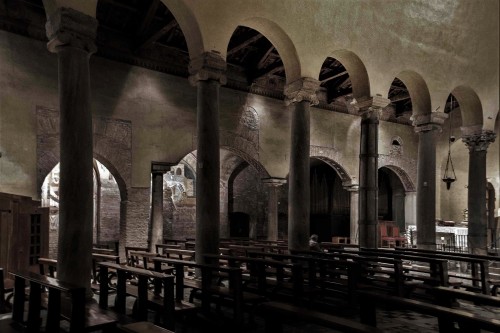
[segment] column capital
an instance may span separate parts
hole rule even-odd
[[[46,23],[46,33],[49,40],[47,47],[50,52],[56,53],[60,47],[68,46],[83,49],[91,54],[96,52],[97,48],[95,43],[98,21],[93,17],[89,16],[71,8],[61,7],[56,10],[48,19]]]
[[[385,98],[379,95],[376,95],[371,97],[364,97],[357,99],[359,100],[354,99],[353,102],[354,107],[359,115],[364,119],[372,118],[374,117],[378,120],[380,117],[383,108],[387,107],[391,103],[390,99]]]
[[[415,132],[419,133],[420,132],[426,132],[436,130],[441,131],[445,120],[448,118],[448,114],[441,112],[434,111],[428,114],[412,115],[411,119],[415,128]]]
[[[305,77],[297,80],[285,86],[284,90],[285,100],[285,104],[289,105],[293,103],[304,101],[309,101],[311,105],[315,105],[319,104],[319,100],[316,93],[319,89],[321,83],[317,80],[312,78]]]
[[[212,51],[213,52],[205,52],[195,58],[191,59],[189,66],[189,82],[194,86],[199,81],[203,81],[212,80],[219,81],[220,84],[224,85],[227,81],[226,73],[227,67],[226,61],[222,58],[220,54]]]
[[[277,187],[281,186],[286,183],[286,179],[284,178],[272,177],[268,177],[270,178],[263,178],[261,179],[262,183],[270,187]]]
[[[163,174],[169,171],[171,167],[176,165],[179,163],[163,162],[152,162],[151,165],[151,173],[155,174],[156,173],[161,173]]]
[[[486,151],[490,143],[492,143],[495,141],[496,135],[493,131],[489,130],[482,130],[479,132],[467,133],[467,130],[464,131],[464,128],[462,128],[462,140],[468,148],[470,152]]]
[[[342,187],[349,192],[358,192],[359,190],[359,185],[360,184],[356,183],[354,179],[350,179],[352,180],[342,182]]]

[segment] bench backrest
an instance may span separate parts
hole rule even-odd
[[[26,282],[29,282],[29,303],[28,312],[27,331],[36,332],[40,330],[41,298],[42,290],[48,289],[48,302],[46,332],[59,332],[61,312],[61,294],[71,295],[70,333],[83,332],[85,320],[85,288],[61,281],[48,276],[26,271],[11,273],[15,279],[15,284],[12,319],[14,322],[23,323]]]

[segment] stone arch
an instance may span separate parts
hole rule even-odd
[[[164,5],[168,8],[178,23],[186,40],[186,42],[190,58],[192,59],[202,54],[202,53],[211,50],[206,50],[198,22],[190,8],[183,1],[173,0],[161,0]]]
[[[385,168],[392,171],[398,177],[402,184],[405,190],[405,192],[415,192],[416,190],[414,183],[406,172],[400,167],[394,165],[390,165],[386,164],[385,165],[379,166],[379,170],[383,168]]]
[[[94,158],[97,160],[107,168],[116,180],[120,193],[120,197],[121,201],[123,201],[127,200],[128,196],[127,186],[125,181],[120,173],[117,169],[108,159],[96,152],[94,152]]]
[[[411,99],[412,105],[412,112],[414,116],[429,115],[431,112],[431,100],[430,95],[427,84],[420,74],[410,70],[404,71],[395,76],[404,83],[408,90]]]
[[[243,20],[239,25],[251,28],[259,32],[269,40],[277,50],[282,60],[285,69],[286,77],[286,83],[289,84],[301,78],[301,66],[295,46],[285,31],[276,23],[265,18],[259,17],[251,17]],[[232,34],[227,37],[227,41],[223,44],[227,47]]]
[[[457,100],[459,104],[462,118],[462,127],[472,126],[483,125],[483,118],[482,105],[480,100],[478,96],[475,91],[471,88],[467,86],[457,86],[451,93]]]
[[[352,84],[353,97],[357,99],[364,97],[370,96],[370,86],[369,82],[368,73],[365,66],[359,57],[353,52],[348,50],[343,49],[341,50],[337,50],[331,53],[330,57],[337,59],[345,68],[347,71]]]
[[[353,183],[358,183],[354,181],[356,177],[351,177],[345,168],[341,164],[342,159],[339,155],[337,151],[332,148],[315,146],[311,145],[310,148],[310,158],[314,158],[320,160],[324,162],[333,168],[337,173],[342,181],[343,184],[349,185]]]

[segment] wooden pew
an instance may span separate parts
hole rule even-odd
[[[377,327],[376,310],[377,306],[384,305],[403,310],[408,310],[436,317],[438,318],[439,328],[439,332],[447,333],[457,331],[449,329],[457,322],[463,332],[474,333],[479,333],[481,329],[493,332],[500,332],[500,319],[490,319],[479,316],[477,314],[459,309],[454,309],[418,300],[388,295],[384,295],[370,291],[359,291],[360,299],[361,323]]]
[[[157,253],[167,258],[183,260],[191,261],[194,260],[195,255],[195,251],[193,250],[188,250],[172,248],[167,248],[160,246],[162,245],[157,245],[156,249]],[[160,249],[162,249],[161,253],[160,254]]]
[[[110,262],[118,264],[120,263],[120,258],[116,255],[109,255],[96,253],[92,253],[92,275],[91,288],[96,291],[100,290],[100,272],[98,264],[101,262]],[[111,287],[111,279],[115,276],[113,273],[109,273],[108,280],[109,284],[108,287]]]
[[[148,252],[150,248],[146,247],[141,247],[129,246],[125,246],[125,250],[126,264],[131,266],[135,266],[135,265],[132,261],[131,263],[130,253],[131,251],[135,251]]]
[[[133,316],[137,321],[147,321],[148,317],[148,309],[152,309],[156,311],[155,320],[157,324],[161,323],[165,327],[169,329],[175,328],[175,313],[173,276],[166,274],[129,266],[106,262],[102,262],[98,264],[101,272],[101,279],[99,299],[99,306],[104,309],[108,309],[108,274],[110,270],[114,270],[117,276],[116,295],[114,310],[122,314],[126,314],[126,297],[131,296],[136,298]],[[156,287],[154,293],[149,292],[149,280],[152,279]],[[133,275],[138,281],[137,286],[131,285],[129,282]]]
[[[144,321],[140,322],[138,322],[121,326],[120,329],[122,332],[129,333],[174,333],[174,332],[161,327],[155,325],[150,322]]]
[[[271,301],[264,303],[259,307],[259,313],[261,313],[265,320],[265,333],[283,333],[283,323],[296,321],[299,320],[336,330],[336,331],[352,333],[381,333],[383,331],[372,326],[360,323],[356,321],[313,310],[311,309],[291,304]]]
[[[174,268],[176,292],[176,300],[184,304],[184,288],[191,289],[191,298],[196,297],[200,298],[202,311],[206,314],[210,313],[210,304],[215,303],[218,308],[222,305],[226,305],[233,309],[233,323],[238,326],[243,325],[245,305],[249,307],[253,310],[256,304],[262,301],[262,297],[242,292],[242,271],[240,268],[224,267],[214,265],[198,264],[193,261],[188,261],[158,257],[153,259],[155,263],[155,268],[158,272],[164,269],[163,265],[168,265]],[[184,273],[187,268],[201,270],[201,280],[192,278],[186,278]],[[221,276],[227,277],[227,286],[221,286],[219,282]]]
[[[267,298],[275,298],[286,299],[293,302],[302,302],[304,295],[304,286],[302,266],[298,264],[288,263],[281,261],[242,256],[215,255],[207,254],[204,257],[210,260],[214,259],[219,261],[219,265],[227,263],[227,267],[243,268],[243,286],[244,290],[256,293]],[[289,272],[291,282],[287,281],[285,272]]]
[[[147,269],[150,270],[154,270],[154,266],[152,260],[154,258],[159,256],[161,256],[157,253],[142,251],[135,251],[131,250],[130,252],[129,250],[129,262],[128,266]]]
[[[39,270],[39,274],[44,275],[50,276],[50,277],[54,278],[56,277],[57,265],[57,260],[53,259],[45,258],[38,258]]]
[[[17,272],[12,274],[15,278],[15,287],[12,320],[18,327],[22,327],[26,325],[26,330],[30,332],[40,332],[40,321],[42,297],[42,289],[48,289],[48,295],[46,327],[45,332],[59,332],[61,318],[68,320],[70,324],[69,333],[89,332],[99,330],[106,332],[114,330],[117,321],[106,312],[97,311],[85,302],[85,288],[76,286],[50,277],[31,272]],[[28,321],[24,323],[25,294],[26,282],[29,282],[29,294]],[[65,295],[69,295],[70,299],[70,304],[65,304]]]
[[[470,265],[471,271],[470,277],[450,272],[449,277],[462,280],[467,280],[471,281],[471,285],[464,288],[472,290],[479,290],[484,294],[489,294],[496,295],[496,290],[500,285],[500,281],[490,276],[488,267],[490,263],[496,262],[500,263],[500,257],[496,256],[469,254],[471,253],[456,253],[423,249],[407,248],[395,248],[396,252],[430,256],[436,258],[442,258],[451,261],[464,262]]]
[[[8,296],[7,295],[8,293],[12,293],[14,288],[14,281],[11,279],[6,277],[4,273],[4,269],[0,267],[0,314],[8,312],[9,308],[9,300],[12,295]]]

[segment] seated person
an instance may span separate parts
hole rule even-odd
[[[322,252],[322,250],[319,244],[318,239],[318,235],[314,234],[310,236],[309,245],[311,251]]]

